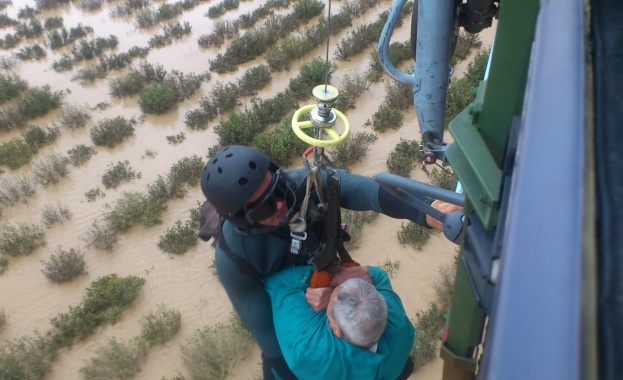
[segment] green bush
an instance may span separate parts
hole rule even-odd
[[[69,159],[56,153],[50,153],[33,165],[32,172],[33,177],[36,183],[39,183],[45,186],[52,184],[57,184],[61,178],[66,176],[69,172]]]
[[[450,65],[453,66],[462,61],[467,57],[470,53],[471,48],[481,48],[482,42],[477,34],[472,34],[465,31],[461,30],[458,36],[456,45],[454,53],[450,61]]]
[[[230,322],[225,324],[221,323],[213,326],[208,326],[198,331],[182,345],[182,353],[184,364],[191,380],[208,379],[225,379],[230,368],[250,355],[254,345],[252,335],[242,325],[239,321],[232,318]]]
[[[116,340],[113,336],[106,345],[102,345],[97,348],[95,356],[85,361],[84,366],[80,368],[80,373],[85,379],[98,380],[104,380],[115,379],[122,380],[134,378],[140,371],[140,365],[144,360],[147,354],[147,348],[142,341],[136,339],[125,344]]]
[[[102,178],[102,183],[106,189],[117,188],[123,182],[128,182],[134,179],[141,178],[141,172],[137,173],[131,168],[128,160],[123,161],[119,161],[115,164],[109,164]]]
[[[291,127],[291,121],[286,119],[282,123],[271,130],[260,134],[251,142],[257,149],[270,157],[272,161],[281,166],[288,166],[294,157],[300,158],[305,150],[309,145],[297,137],[294,133]]]
[[[237,22],[228,20],[217,20],[214,24],[212,33],[205,35],[199,36],[198,41],[199,46],[206,48],[214,46],[216,47],[220,47],[226,39],[230,39],[238,35],[239,28]]]
[[[167,177],[167,181],[174,190],[179,191],[186,185],[193,186],[197,185],[205,164],[201,158],[195,154],[189,157],[184,157],[174,164],[172,166]]]
[[[413,91],[411,87],[393,80],[386,83],[385,87],[386,93],[384,103],[389,107],[394,109],[405,110],[413,107]]]
[[[403,126],[404,116],[399,109],[391,108],[385,104],[381,104],[379,108],[373,115],[372,126],[375,131],[383,132],[390,128],[395,129],[399,129]]]
[[[30,162],[31,159],[35,152],[34,148],[29,146],[22,138],[14,138],[0,144],[0,164],[7,166],[12,169],[16,169]]]
[[[79,69],[72,77],[72,80],[79,80],[82,85],[92,83],[99,79],[103,79],[107,76],[108,72],[107,67],[105,63],[100,61],[99,63]]]
[[[288,90],[279,93],[272,98],[268,99],[261,99],[253,98],[251,101],[251,111],[258,120],[262,130],[271,124],[281,122],[284,117],[299,108],[299,105]]]
[[[137,11],[143,9],[147,7],[152,3],[148,0],[124,0],[119,4],[115,5],[109,12],[110,17],[116,18],[121,17],[126,17],[131,15]]]
[[[199,90],[202,82],[210,79],[211,75],[207,72],[200,74],[185,74],[176,70],[172,70],[163,80],[163,82],[169,85],[172,89],[176,91],[178,98],[178,102],[189,98],[195,94],[197,90]]]
[[[356,108],[357,100],[363,93],[369,89],[369,85],[368,81],[364,75],[358,72],[350,72],[345,74],[340,84],[339,89],[340,95],[336,101],[334,107],[343,112]]]
[[[441,341],[441,330],[445,322],[444,317],[444,312],[434,302],[429,309],[422,312],[416,313],[417,320],[414,324],[417,332],[417,337],[410,355],[414,362],[414,371],[416,371],[425,364],[435,359],[439,354],[439,345]]]
[[[52,17],[47,17],[44,21],[44,28],[47,30],[51,30],[63,27],[64,25],[63,18],[61,17],[54,16]]]
[[[157,306],[156,311],[150,311],[149,314],[143,317],[140,322],[141,328],[141,338],[145,340],[150,347],[156,344],[164,344],[174,336],[181,329],[181,313],[176,310],[167,308],[163,303]]]
[[[21,173],[14,176],[7,176],[5,175],[0,177],[0,204],[13,205],[20,201],[26,203],[26,198],[32,196],[35,192],[33,179],[31,173]]]
[[[386,162],[387,167],[390,173],[409,178],[412,171],[416,163],[422,162],[423,158],[420,146],[420,142],[416,140],[404,140],[401,138],[399,143],[395,147],[389,155]]]
[[[141,92],[139,102],[140,108],[144,113],[161,114],[165,113],[176,105],[178,98],[176,91],[167,84],[165,83],[156,83],[147,87]]]
[[[272,80],[270,71],[266,65],[258,65],[247,70],[243,75],[237,82],[238,91],[241,96],[253,96],[257,94],[258,90],[269,84]]]
[[[114,79],[109,82],[109,88],[111,96],[117,98],[123,97],[130,96],[140,93],[145,87],[145,79],[137,72],[133,71],[128,74],[122,77]]]
[[[15,257],[16,256],[28,255],[36,250],[36,249],[45,245],[45,232],[37,225],[29,223],[21,223],[16,226],[8,224],[0,228],[0,253]]]
[[[42,221],[45,226],[49,228],[52,224],[59,223],[63,224],[63,222],[71,218],[72,214],[67,205],[58,202],[55,204],[49,204],[44,206],[42,212]]]
[[[336,65],[327,65],[321,58],[317,57],[311,61],[303,65],[298,76],[290,80],[288,88],[295,99],[300,100],[305,100],[311,98],[313,88],[317,86],[325,83],[325,77],[328,71],[328,79],[330,79],[331,75],[336,69]]]
[[[94,188],[85,192],[85,197],[87,198],[87,202],[94,202],[98,197],[101,198],[105,197],[105,193],[101,191],[102,190],[98,187]]]
[[[448,190],[453,191],[455,190],[458,181],[456,176],[449,168],[438,169],[433,167],[431,171],[427,172],[432,185]]]
[[[46,114],[51,110],[58,108],[62,103],[62,97],[61,92],[58,91],[54,93],[51,92],[50,87],[46,85],[39,88],[30,88],[17,100],[17,107],[20,113],[29,119],[33,119]]]
[[[17,64],[17,60],[12,56],[4,56],[0,57],[0,69],[7,71],[14,69]]]
[[[153,26],[158,22],[157,13],[153,10],[149,8],[145,8],[136,13],[134,20],[136,27],[140,29],[144,29],[149,28]]]
[[[439,269],[439,278],[434,283],[436,299],[444,313],[446,313],[450,310],[454,293],[455,280],[457,268],[457,262],[456,257],[452,264],[442,265]]]
[[[194,110],[190,110],[185,113],[185,118],[184,122],[186,126],[192,130],[206,130],[208,127],[208,122],[212,119],[206,112],[201,109],[196,109]]]
[[[112,119],[104,119],[91,129],[90,136],[95,145],[110,147],[113,147],[119,144],[125,139],[134,134],[134,126],[136,122],[133,118],[128,120],[123,117],[119,116]]]
[[[154,199],[137,192],[123,192],[112,207],[107,204],[108,210],[103,216],[107,224],[113,228],[116,232],[123,232],[129,229],[136,224],[140,224],[149,226],[161,223],[160,217],[166,208],[160,199]]]
[[[8,258],[3,256],[0,256],[0,275],[3,275],[8,269]],[[4,323],[1,323],[2,326],[0,326],[0,333],[2,329],[3,326],[4,328]],[[6,319],[3,321],[6,322]]]
[[[261,126],[257,118],[253,114],[246,112],[239,114],[234,113],[229,115],[228,119],[221,121],[218,125],[214,127],[214,132],[219,136],[219,144],[223,146],[232,145],[251,145],[252,142],[255,136],[259,134],[263,128]]]
[[[73,69],[74,62],[72,58],[68,55],[67,54],[63,54],[59,60],[55,60],[52,64],[52,66],[53,70],[59,73],[67,71]]]
[[[28,83],[23,79],[17,75],[4,75],[0,74],[0,104],[17,97],[18,96],[28,90]]]
[[[346,223],[347,227],[347,232],[350,236],[351,240],[345,243],[348,249],[356,249],[358,248],[364,224],[372,222],[378,216],[378,212],[370,211],[356,211],[345,209],[341,209],[341,219],[343,223]]]
[[[61,111],[59,119],[59,123],[61,126],[73,129],[83,128],[91,119],[91,116],[88,111],[86,107],[68,104],[63,107]]]
[[[412,58],[410,43],[410,41],[406,41],[404,42],[394,42],[389,45],[388,52],[390,60],[395,67],[400,67],[401,63]],[[378,57],[378,50],[374,49],[370,54],[370,61],[367,76],[371,82],[377,82],[381,80],[384,73]]]
[[[350,166],[360,161],[370,149],[369,147],[377,140],[378,136],[372,133],[360,131],[351,135],[341,144],[331,148],[328,151],[335,166],[344,169],[350,169]]]
[[[12,27],[18,23],[18,21],[9,17],[6,13],[2,13],[1,15],[0,13],[0,28]]]
[[[63,283],[68,282],[81,275],[86,274],[86,265],[83,253],[72,248],[68,252],[58,248],[48,261],[43,261],[44,268],[41,270],[50,281],[57,283]]]
[[[37,126],[32,126],[29,130],[24,133],[24,140],[27,145],[34,151],[38,150],[42,147],[50,144],[54,142],[60,133],[58,127],[48,127],[44,130]]]
[[[178,133],[180,134],[174,135],[166,136],[166,139],[170,145],[177,145],[183,142],[186,138],[185,134],[182,132]]]
[[[487,50],[476,54],[473,60],[469,63],[466,75],[458,80],[453,79],[449,86],[446,100],[445,127],[447,128],[449,122],[453,119],[475,99],[475,89],[483,78],[488,59],[488,55]]]
[[[67,151],[69,156],[69,160],[73,166],[80,166],[87,162],[96,152],[93,146],[87,146],[84,144],[77,144],[71,149]]]
[[[426,243],[430,237],[432,230],[426,228],[416,224],[412,222],[409,222],[405,225],[403,222],[401,225],[401,231],[398,232],[398,240],[403,246],[410,245],[417,250],[421,251]]]
[[[69,312],[59,314],[50,320],[52,328],[48,333],[49,338],[59,348],[72,346],[75,342],[83,340],[93,333],[97,327],[107,324],[114,324],[120,319],[122,312],[131,306],[134,300],[138,297],[145,280],[136,276],[119,277],[115,274],[111,274],[99,278],[93,282],[87,290],[80,305],[70,308]]]
[[[96,248],[108,251],[112,250],[115,246],[118,238],[116,229],[106,221],[101,221],[95,220],[87,232],[83,240],[87,243],[88,246],[93,246]]]
[[[386,259],[384,263],[379,265],[388,275],[390,279],[394,279],[396,274],[396,273],[400,267],[400,261],[396,261],[394,262],[388,259]]]
[[[38,44],[35,44],[31,46],[26,46],[22,48],[16,53],[16,57],[24,61],[34,61],[39,60],[46,57],[47,55],[46,51]]]
[[[37,334],[34,338],[23,336],[0,345],[0,379],[43,379],[50,370],[53,361],[56,355],[56,351],[47,338]]]
[[[197,244],[197,230],[192,221],[187,221],[183,224],[179,219],[172,228],[167,228],[163,236],[162,234],[158,243],[158,247],[165,252],[174,254],[181,255]]]

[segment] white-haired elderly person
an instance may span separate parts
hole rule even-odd
[[[291,266],[266,278],[265,288],[271,299],[276,335],[286,362],[297,379],[386,379],[390,380],[405,379],[413,372],[413,363],[409,357],[414,341],[414,327],[405,312],[401,300],[393,290],[386,272],[377,267],[336,268],[328,286],[321,289],[309,289],[313,266]]]

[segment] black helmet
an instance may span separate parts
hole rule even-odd
[[[245,146],[233,145],[221,149],[209,160],[204,169],[201,179],[201,188],[208,201],[216,208],[219,213],[228,219],[236,219],[236,215],[242,208],[259,186],[265,177],[267,170],[274,172],[279,168],[271,162],[269,157],[254,149]]]

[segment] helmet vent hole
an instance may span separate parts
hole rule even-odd
[[[240,181],[238,181],[240,185],[244,186],[248,184],[248,179],[244,177],[243,177],[238,180]]]
[[[233,156],[233,153],[229,153],[224,156],[228,158],[229,158]]]
[[[213,165],[217,163],[218,162],[218,158],[214,158],[212,162]]]
[[[249,167],[254,170],[256,170],[258,166],[256,162],[254,161],[250,161],[249,163]]]
[[[222,174],[223,171],[221,167],[217,167],[219,168],[217,170],[219,174]]]

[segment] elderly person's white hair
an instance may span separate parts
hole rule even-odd
[[[356,278],[352,278],[347,280],[336,288],[337,297],[332,306],[332,316],[337,323],[343,334],[343,339],[352,344],[363,348],[368,349],[378,341],[382,335],[386,326],[387,320],[387,305],[385,300],[373,285],[364,280]]]

